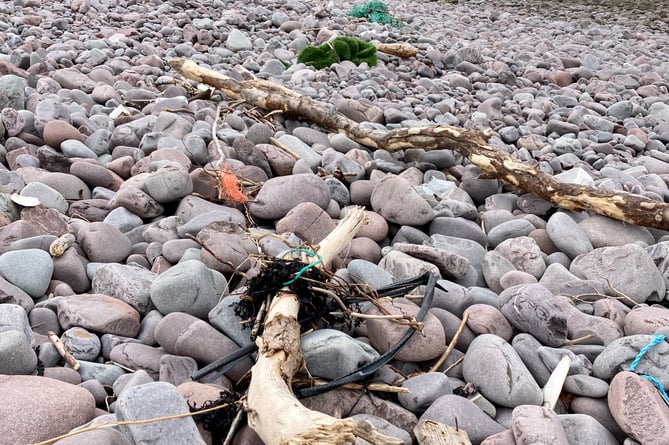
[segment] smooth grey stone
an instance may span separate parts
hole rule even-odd
[[[665,298],[666,288],[664,280],[652,259],[645,249],[635,244],[630,244],[622,246],[615,246],[598,248],[587,254],[581,255],[573,260],[570,267],[570,272],[583,279],[591,279],[601,282],[607,291],[613,295],[623,294],[638,303],[643,303],[647,301],[660,301]]]
[[[244,33],[235,28],[233,28],[228,35],[225,43],[225,47],[229,50],[234,52],[238,52],[244,50],[253,50],[253,44],[250,38]]]
[[[594,418],[585,414],[557,414],[567,437],[569,445],[619,445],[619,442],[614,435],[610,432],[600,423]]]
[[[568,356],[571,361],[569,371],[569,375],[578,375],[576,374],[589,375],[591,372],[592,364],[586,356],[582,355],[578,355],[567,349],[542,346],[538,350],[539,356],[549,370],[553,371],[563,356]]]
[[[250,211],[253,216],[263,219],[278,219],[284,216],[297,205],[304,202],[313,202],[324,210],[330,202],[330,192],[324,181],[317,175],[310,173],[301,173],[288,176],[275,177],[266,181],[263,185],[255,200],[248,205]]]
[[[567,326],[567,319],[558,303],[554,299],[553,294],[545,287],[540,284],[523,284],[506,289],[499,295],[500,309],[503,314],[511,324],[522,332],[530,333],[542,343],[548,346],[559,347],[563,345],[567,338],[568,333]]]
[[[61,340],[69,352],[77,359],[89,361],[93,361],[100,355],[101,349],[101,343],[98,336],[81,327],[73,327],[61,333]]]
[[[161,244],[171,240],[174,240],[179,238],[177,231],[182,222],[181,218],[175,215],[162,218],[144,227],[141,234],[142,240],[140,241],[145,241],[149,243],[159,243]]]
[[[581,254],[588,253],[594,249],[586,234],[576,221],[563,212],[557,212],[549,218],[546,226],[546,230],[549,237],[555,246],[561,251],[568,255],[572,259]]]
[[[142,343],[146,345],[153,346],[157,345],[154,334],[155,329],[157,325],[164,316],[159,311],[154,309],[148,312],[142,319],[140,323],[140,329],[137,335],[137,339]]]
[[[18,110],[25,110],[25,89],[27,85],[27,81],[21,77],[11,74],[6,74],[0,77],[0,110],[7,108]]]
[[[179,262],[184,253],[187,249],[194,248],[199,249],[200,245],[195,241],[191,239],[175,239],[166,241],[162,245],[161,253],[172,264]]]
[[[429,229],[429,233],[431,236],[436,235],[440,235],[468,239],[477,242],[482,246],[486,245],[487,239],[485,234],[482,230],[479,225],[474,222],[464,218],[456,217],[436,217],[430,224]]]
[[[159,275],[139,266],[111,263],[104,264],[97,268],[93,277],[91,287],[92,285],[92,292],[111,296],[127,303],[138,311],[142,315],[147,313],[150,309],[151,305],[150,292],[152,285]]]
[[[25,292],[29,295],[34,298],[42,297],[48,288],[54,269],[53,261],[50,255],[46,252],[40,249],[26,249],[26,250],[6,252],[0,256],[0,273],[5,279]]]
[[[594,215],[579,222],[578,224],[589,239],[594,248],[609,246],[619,246],[634,243],[642,243],[647,245],[651,245],[655,243],[654,237],[647,228],[625,223],[600,215]]]
[[[593,363],[593,375],[601,379],[608,380],[621,371],[628,371],[632,362],[643,348],[651,343],[656,336],[644,334],[637,334],[624,337],[615,340],[608,344],[605,348],[596,358]],[[639,362],[635,370],[637,373],[649,375],[660,381],[664,387],[669,386],[669,342],[663,341],[650,348]]]
[[[562,136],[554,141],[554,150],[556,154],[563,156],[563,155],[572,154],[580,155],[582,151],[582,145],[580,140],[572,137],[566,136]]]
[[[562,252],[554,252],[546,257],[546,262],[547,266],[554,264],[559,264],[566,268],[569,268],[571,261],[567,255]]]
[[[177,233],[181,238],[191,235],[195,236],[205,227],[214,222],[224,221],[245,226],[246,220],[243,214],[235,208],[227,208],[229,209],[215,210],[211,211],[195,216],[185,223],[177,228]]]
[[[69,206],[63,195],[53,188],[39,182],[31,182],[24,187],[19,194],[22,196],[37,198],[41,204],[48,208],[51,208],[57,210],[62,213],[66,213]]]
[[[135,338],[128,337],[112,334],[104,334],[100,337],[101,343],[101,350],[102,356],[106,359],[110,359],[111,350],[119,344],[131,342],[132,343],[141,343],[141,341]]]
[[[489,245],[494,248],[502,242],[508,239],[523,236],[528,236],[536,228],[533,224],[526,220],[522,219],[512,219],[496,226],[487,233],[487,240]]]
[[[62,357],[56,348],[51,341],[45,341],[39,345],[40,347],[39,351],[37,354],[39,360],[45,368],[58,366],[62,359]]]
[[[392,250],[385,254],[379,263],[379,266],[392,275],[395,280],[401,280],[415,277],[429,271],[438,278],[441,278],[441,274],[437,266],[430,262],[419,259],[397,250]]]
[[[553,119],[549,119],[546,125],[546,134],[548,135],[554,132],[559,135],[572,134],[579,134],[579,129],[578,125],[571,123],[557,120]]]
[[[124,233],[142,225],[144,222],[139,216],[131,212],[124,207],[118,207],[109,212],[102,222],[103,222],[117,228],[119,230]]]
[[[130,388],[121,393],[116,405],[116,416],[119,421],[128,421],[182,414],[190,412],[188,405],[175,386],[165,382],[152,382]],[[121,431],[137,445],[165,445],[180,443],[196,445],[205,444],[192,417],[183,417],[166,422],[159,422],[135,425],[131,424],[122,426]]]
[[[378,213],[391,223],[402,225],[420,226],[428,223],[434,219],[434,211],[428,202],[416,191],[408,180],[401,176],[389,174],[385,176],[375,183],[370,200],[372,209]]]
[[[148,372],[143,369],[138,369],[134,371],[134,372],[122,375],[114,382],[113,389],[113,393],[118,396],[119,396],[127,389],[154,382],[155,381]]]
[[[347,266],[350,276],[354,282],[368,285],[375,289],[379,289],[393,283],[393,275],[377,265],[366,260],[356,259],[350,261]]]
[[[167,382],[177,386],[183,383],[192,382],[191,375],[198,370],[198,364],[193,358],[189,357],[165,354],[160,359],[159,381]]]
[[[193,184],[192,179],[187,169],[170,164],[162,167],[152,173],[145,179],[143,189],[151,198],[160,203],[167,203],[175,201],[189,194],[193,191]]]
[[[490,417],[471,401],[466,398],[455,395],[444,395],[435,400],[419,419],[419,421],[428,420],[432,420],[450,426],[457,427],[466,431],[470,440],[474,443],[480,443],[487,437],[505,430],[505,428]]]
[[[98,155],[84,143],[78,140],[73,139],[69,139],[62,142],[60,146],[62,153],[66,156],[70,158],[79,158],[98,159]]]
[[[484,304],[492,306],[498,309],[500,304],[498,294],[486,287],[470,286],[465,293],[465,299],[469,302],[468,305],[477,304]]]
[[[227,290],[227,280],[223,274],[207,267],[202,262],[195,260],[190,260],[175,265],[158,276],[153,282],[150,289],[151,300],[159,311],[164,314],[175,312],[185,312],[199,318],[206,319],[209,312],[217,303],[221,295]]]
[[[29,344],[33,342],[33,334],[27,313],[22,307],[16,304],[4,303],[0,305],[0,332],[15,330],[23,333]]]
[[[33,299],[24,291],[10,283],[0,276],[0,305],[6,305],[10,304],[19,306],[27,313],[32,313],[33,309],[35,306]],[[0,332],[2,329],[2,322],[0,321]],[[0,320],[3,319],[0,314]]]
[[[333,200],[338,204],[340,208],[347,207],[350,203],[350,193],[346,185],[337,179],[333,177],[329,177],[324,180],[330,192],[331,198]]]
[[[571,273],[566,267],[559,263],[549,264],[539,282],[547,288],[555,295],[561,294],[570,295],[574,295],[590,294],[598,292],[604,294],[605,289],[601,282],[593,280],[584,280]]]
[[[48,331],[52,331],[60,335],[60,327],[57,316],[56,311],[50,309],[46,307],[35,307],[29,313],[28,318],[33,331],[35,333],[43,335],[48,335]]]
[[[464,257],[468,259],[470,264],[482,277],[483,275],[483,265],[486,252],[485,248],[478,242],[466,239],[438,234],[433,234],[425,243],[428,245],[439,248]]]
[[[233,294],[221,299],[216,305],[208,314],[209,323],[220,331],[240,346],[245,346],[252,343],[251,336],[251,328],[245,324],[241,324],[244,320],[239,316],[235,312],[241,298],[241,295]]]
[[[390,244],[392,245],[399,242],[403,243],[422,244],[430,240],[429,236],[419,229],[409,226],[403,225],[405,226],[401,226],[393,238]]]
[[[543,395],[541,389],[534,380],[531,374],[513,347],[500,337],[492,334],[484,334],[479,336],[470,344],[462,364],[463,368],[463,375],[466,381],[475,384],[481,394],[493,403],[509,407],[513,407],[524,404],[540,405],[543,401]]]
[[[82,381],[91,380],[96,380],[106,386],[112,386],[116,379],[126,373],[123,369],[115,365],[85,361],[83,360],[79,360],[80,367],[78,371],[82,378]]]
[[[601,379],[589,375],[579,374],[574,375],[569,375],[565,380],[563,390],[568,392],[580,396],[596,398],[607,397],[609,386],[607,382]]]
[[[458,317],[462,317],[466,308],[473,304],[466,296],[467,294],[467,288],[457,283],[446,280],[437,280],[438,287],[435,290],[433,302],[433,307],[441,308],[449,312]]]
[[[412,377],[404,381],[401,386],[404,388],[409,389],[410,393],[398,393],[398,400],[402,406],[415,413],[424,412],[435,400],[443,395],[452,394],[452,389],[450,385],[449,378],[444,374],[440,372],[429,372]]]
[[[322,155],[313,150],[311,147],[298,138],[292,135],[284,135],[278,138],[279,142],[285,145],[310,167],[311,171],[316,171],[316,169],[321,163]]]
[[[369,345],[355,339],[340,331],[332,329],[319,329],[303,336],[301,340],[301,344],[307,369],[310,374],[332,380],[351,373],[379,358],[379,353]]]
[[[538,349],[542,346],[540,342],[530,334],[524,333],[519,333],[512,339],[512,345],[538,384],[542,387],[546,384],[551,374],[551,370],[549,370],[539,356]]]
[[[584,115],[584,122],[590,129],[605,132],[613,132],[614,128],[614,123],[610,121],[600,117],[592,115]]]
[[[478,211],[474,205],[454,199],[445,198],[439,201],[439,203],[433,208],[437,217],[442,216],[448,216],[442,213],[447,212],[454,217],[461,217],[470,220],[475,220],[478,216]]]
[[[516,270],[511,261],[506,258],[496,251],[488,251],[485,256],[484,260],[482,273],[486,283],[491,290],[498,293],[502,292],[504,289],[500,283],[501,278],[508,273]]]
[[[31,374],[35,369],[37,365],[37,356],[32,348],[28,337],[21,331],[17,330],[2,330],[0,333],[0,374],[15,375],[24,375]]]

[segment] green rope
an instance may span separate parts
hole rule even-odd
[[[302,275],[304,273],[309,269],[314,267],[321,263],[323,260],[322,256],[312,251],[305,249],[291,249],[285,253],[295,252],[304,253],[309,255],[313,257],[317,257],[317,260],[304,266],[296,273],[294,277],[287,281],[281,284],[286,286],[291,284],[298,280]]]
[[[353,7],[349,11],[347,15],[358,18],[365,18],[371,22],[375,23],[386,24],[397,27],[401,26],[401,23],[393,18],[388,9],[387,5],[381,1],[373,0],[365,4]]]

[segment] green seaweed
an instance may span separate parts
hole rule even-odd
[[[365,62],[370,66],[375,66],[377,62],[375,45],[356,38],[340,36],[319,46],[307,46],[300,52],[297,59],[298,63],[303,63],[311,65],[318,69],[329,67],[334,63],[340,62],[344,60],[349,60],[358,65]]]

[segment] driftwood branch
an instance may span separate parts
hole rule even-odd
[[[625,222],[669,231],[669,204],[626,192],[614,192],[599,188],[562,183],[539,170],[488,144],[489,133],[449,126],[402,128],[386,131],[370,129],[322,104],[275,83],[259,79],[240,82],[215,71],[199,66],[189,59],[172,59],[167,62],[174,69],[187,78],[207,84],[221,91],[229,100],[241,100],[269,111],[280,111],[290,117],[298,117],[343,134],[360,143],[375,149],[384,149],[391,152],[411,148],[419,148],[427,150],[446,149],[457,151],[481,169],[488,178],[496,178],[533,194],[560,208],[577,211],[581,210],[590,211]]]
[[[368,422],[351,419],[339,419],[306,408],[297,399],[291,389],[292,378],[304,365],[301,347],[300,326],[297,320],[299,302],[296,295],[285,288],[272,301],[265,319],[263,336],[257,339],[258,359],[253,368],[246,404],[249,424],[267,445],[305,445],[310,444],[337,445],[355,441],[355,437],[360,437],[372,443],[380,445],[400,444],[401,441],[381,435]],[[322,266],[327,267],[338,254],[349,246],[350,242],[365,221],[363,208],[352,208],[331,234],[322,241],[317,252]]]

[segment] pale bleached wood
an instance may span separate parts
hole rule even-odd
[[[384,149],[392,152],[412,148],[429,150],[449,149],[460,153],[481,169],[486,177],[498,179],[531,193],[557,207],[574,211],[590,211],[625,222],[669,231],[669,204],[639,195],[593,187],[562,183],[532,165],[520,161],[509,154],[488,144],[490,133],[444,125],[424,127],[400,128],[386,131],[373,129],[360,124],[327,106],[270,81],[255,79],[241,82],[217,72],[200,66],[188,59],[179,58],[168,60],[169,65],[187,78],[207,84],[221,91],[229,100],[242,100],[251,105],[263,108],[269,111],[280,111],[291,118],[301,118],[321,126],[344,134],[352,139],[373,149]]]
[[[300,337],[300,328],[297,318],[300,305],[296,295],[287,289],[283,289],[273,300],[267,312],[262,336],[257,339],[258,359],[253,367],[246,403],[249,425],[267,445],[341,445],[347,442],[354,442],[357,436],[377,445],[399,445],[402,441],[379,434],[368,422],[351,419],[339,419],[304,407],[294,395],[291,388],[292,377],[304,366]],[[355,206],[349,210],[344,218],[333,231],[320,244],[317,250],[319,257],[314,257],[311,261],[320,261],[319,267],[327,267],[338,254],[348,247],[352,239],[365,221],[364,209]]]

